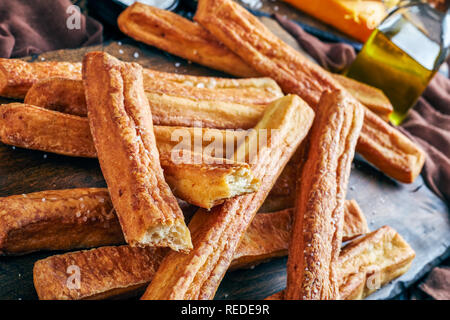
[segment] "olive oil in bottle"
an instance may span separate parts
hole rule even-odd
[[[442,42],[441,28],[446,26],[440,20],[445,13],[439,13],[427,4],[421,3],[414,5],[410,5],[397,11],[390,15],[386,19],[373,33],[366,43],[354,62],[345,74],[349,77],[381,89],[393,104],[394,110],[390,117],[391,122],[396,125],[402,122],[410,109],[423,92],[430,81],[447,55],[448,50]],[[432,26],[434,30],[428,30]]]

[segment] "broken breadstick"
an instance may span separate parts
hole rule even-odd
[[[127,243],[133,246],[156,246],[169,247],[176,251],[189,252],[192,248],[190,233],[185,224],[183,214],[172,192],[164,179],[154,134],[150,108],[144,92],[142,78],[142,67],[136,64],[122,62],[104,52],[91,52],[86,54],[83,63],[83,76],[90,127],[103,175],[107,183],[112,202],[117,213]]]

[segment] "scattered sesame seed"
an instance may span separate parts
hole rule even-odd
[[[81,214],[78,210],[78,212],[76,212],[76,216],[78,219],[81,215]]]
[[[40,57],[41,62],[42,61],[45,61],[46,60],[45,57]]]
[[[196,87],[199,88],[205,88],[205,84],[201,82],[197,84]]]
[[[44,198],[42,198],[42,202],[45,202],[47,200]]]

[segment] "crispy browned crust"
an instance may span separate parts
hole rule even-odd
[[[20,103],[13,103],[0,105],[0,139],[3,143],[29,149],[39,150],[49,152],[71,156],[83,157],[87,157],[91,158],[96,157],[96,151],[94,146],[87,119],[75,116]]]
[[[200,0],[194,19],[204,27],[261,74],[272,78],[278,83],[285,93],[297,94],[312,106],[316,112],[321,112],[317,107],[322,92],[329,90],[345,90],[327,71],[310,61],[299,52],[292,48],[277,37],[254,16],[234,1],[226,0]],[[358,142],[357,151],[378,168],[392,177],[402,182],[410,182],[415,179],[420,172],[423,165],[423,154],[418,147],[405,136],[394,128],[374,115],[379,121],[373,120],[369,110],[364,126],[361,141]],[[390,153],[378,152],[390,148]],[[373,135],[368,133],[373,131]]]
[[[61,62],[43,62],[29,63],[21,60],[0,58],[0,96],[12,98],[24,98],[27,92],[32,85],[39,80],[54,77],[63,77],[69,79],[81,79],[81,63]]]
[[[291,95],[280,99],[271,104],[266,110],[264,117],[256,127],[254,133],[249,139],[250,143],[258,141],[260,129],[279,129],[269,131],[267,144],[260,146],[255,160],[251,167],[255,177],[261,181],[261,185],[257,192],[227,200],[223,205],[213,208],[210,213],[200,209],[194,216],[190,224],[190,229],[193,236],[194,249],[187,255],[174,254],[170,253],[164,260],[153,280],[142,299],[212,299],[223,276],[230,264],[240,239],[283,168],[309,130],[313,117],[313,112],[303,101],[296,96]],[[248,145],[242,145],[235,153],[240,155],[239,160],[245,159],[249,154],[243,154],[242,150],[247,150]]]
[[[257,75],[257,73],[245,63],[236,55],[219,42],[200,26],[174,13],[143,4],[139,3],[135,3],[122,12],[118,19],[118,25],[121,31],[134,39],[156,47],[163,50],[191,61],[226,72],[235,76],[248,77]]]
[[[88,118],[103,175],[105,179],[127,243],[133,246],[138,245],[143,246],[150,245],[168,247],[178,251],[188,252],[192,247],[189,231],[185,224],[183,214],[163,175],[155,139],[150,108],[144,92],[142,80],[142,68],[136,64],[124,63],[103,52],[93,52],[86,54],[83,63],[83,78],[88,109]]]
[[[346,200],[344,207],[344,215],[343,232],[342,241],[348,241],[354,239],[362,234],[366,234],[370,231],[368,227],[366,219],[364,214],[355,200]]]
[[[337,74],[332,74],[333,78],[337,81],[356,99],[369,109],[376,114],[385,121],[388,122],[389,120],[389,116],[393,111],[393,107],[391,103],[382,90],[376,88],[350,78]]]
[[[0,254],[14,255],[43,250],[66,250],[124,243],[122,232],[111,202],[107,189],[84,188],[86,189],[75,189],[46,191],[0,198]]]
[[[64,113],[83,117],[87,116],[87,108],[85,99],[83,82],[80,80],[74,80],[63,78],[47,78],[34,83],[25,96],[24,103]]]
[[[415,252],[394,229],[385,226],[351,242],[341,250],[338,262],[339,276],[339,283],[340,298],[344,300],[357,300],[365,298],[390,281],[404,274],[409,268],[415,256]],[[281,291],[267,298],[269,300],[279,300],[284,299],[285,291]]]
[[[299,169],[298,175],[296,205],[294,213],[294,222],[291,243],[289,249],[287,276],[287,286],[285,296],[286,300],[318,300],[339,299],[339,290],[336,271],[336,265],[342,240],[344,201],[347,189],[347,185],[356,144],[363,121],[364,111],[359,104],[355,103],[340,92],[324,92],[319,105],[321,111],[318,115],[311,130],[306,162]]]
[[[426,156],[424,152],[417,145],[395,128],[387,124],[371,111],[367,109],[365,111],[365,124],[362,129],[358,143],[357,151],[366,159],[386,174],[391,177],[403,183],[412,183],[420,173],[425,162]]]

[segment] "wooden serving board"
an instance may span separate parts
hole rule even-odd
[[[421,178],[411,185],[403,185],[391,180],[362,160],[357,158],[354,163],[350,180],[348,198],[357,200],[366,215],[372,230],[384,225],[389,225],[397,230],[416,250],[417,256],[409,272],[370,297],[379,299],[392,297],[400,292],[402,288],[411,284],[449,253],[450,239],[450,226],[447,206],[425,186]],[[97,160],[73,158],[42,152],[22,149],[0,144],[0,196],[5,196],[46,190],[82,187],[104,187],[105,185]],[[224,76],[223,74],[195,65],[139,43],[127,39],[122,42],[113,42],[108,45],[72,50],[64,50],[43,54],[34,59],[41,60],[80,61],[86,51],[103,50],[125,61],[136,61],[147,67],[163,71],[200,75]],[[216,295],[216,299],[261,299],[284,288],[286,275],[286,258],[281,258],[258,266],[252,270],[244,270],[228,273],[222,283]],[[32,279],[33,264],[37,260],[55,254],[55,252],[31,254],[19,257],[0,257],[0,299],[37,299]]]

